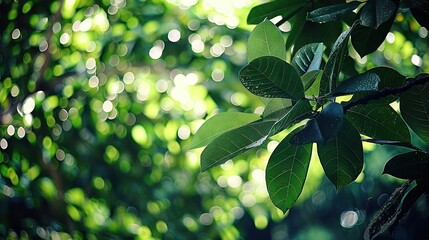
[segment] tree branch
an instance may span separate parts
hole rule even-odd
[[[429,82],[429,74],[423,74],[421,75],[420,75],[415,78],[409,78],[403,86],[396,88],[387,88],[372,94],[366,96],[362,98],[345,105],[343,109],[344,113],[351,109],[353,107],[359,105],[365,104],[369,101],[371,100],[375,100],[392,95],[397,95],[408,90],[413,86],[425,84]]]

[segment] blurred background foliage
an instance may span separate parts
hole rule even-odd
[[[324,176],[317,160],[313,161],[303,193],[295,207],[284,216],[269,200],[264,181],[264,171],[269,154],[278,143],[275,137],[261,150],[250,152],[205,173],[199,171],[199,150],[188,151],[190,139],[205,119],[219,112],[234,111],[262,113],[264,103],[244,90],[237,78],[237,72],[246,62],[246,43],[251,27],[244,23],[250,8],[261,2],[254,0],[233,1],[223,0],[96,0],[20,1],[2,0],[0,4],[0,151],[0,238],[13,239],[309,239],[360,239],[371,216],[385,201],[398,183],[397,179],[380,175],[387,159],[405,149],[385,147],[364,144],[366,151],[365,169],[358,181],[337,192]],[[413,21],[408,12],[403,12],[377,52],[362,59],[352,49],[350,72],[362,71],[375,66],[387,65],[410,77],[422,71],[429,72],[428,31]],[[394,235],[394,239],[415,239],[425,233],[429,215],[428,199],[423,197]],[[280,27],[287,37],[291,24],[287,22]]]

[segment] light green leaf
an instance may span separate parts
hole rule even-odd
[[[336,21],[340,20],[349,15],[362,3],[358,1],[354,1],[352,2],[337,4],[316,9],[309,13],[307,17],[307,20],[315,22],[323,23],[327,22]]]
[[[301,77],[304,86],[309,86],[307,90],[305,90],[305,96],[318,96],[319,94],[321,78],[322,78],[323,72],[322,70],[318,70],[316,71],[312,71],[305,74]],[[311,86],[310,84],[311,82]]]
[[[302,82],[296,70],[289,64],[279,58],[268,56],[255,59],[243,68],[241,70],[239,74],[240,81],[250,92],[261,97],[278,98],[284,98],[299,99],[304,97]]]
[[[297,119],[302,120],[306,117],[308,117],[312,113],[312,109],[310,104],[309,104],[308,100],[304,99],[303,99],[301,100],[300,100],[291,107],[286,109],[284,109],[283,114],[281,117],[277,118],[277,121],[273,128],[271,132],[273,135],[291,126]],[[272,119],[270,115],[269,117],[268,115],[267,120]]]
[[[421,86],[421,85],[413,87],[407,91],[403,92],[400,96],[400,108],[401,114],[405,121],[416,134],[424,141],[429,144],[429,81],[425,85]]]
[[[257,25],[253,30],[249,37],[248,42],[247,49],[248,63],[255,59],[259,57],[266,56],[273,56],[282,59],[286,59],[286,50],[284,45],[285,43],[282,35],[279,29],[270,21],[266,20]]]
[[[290,0],[288,1],[278,0],[259,5],[251,9],[248,15],[247,20],[247,24],[258,24],[266,19],[270,19],[280,15],[286,20],[290,18],[299,12],[307,3],[301,0]]]
[[[322,166],[329,180],[334,184],[337,189],[341,188],[355,180],[363,169],[363,150],[359,133],[357,131],[346,119],[340,129],[336,134],[335,137],[329,140],[325,144],[320,143],[317,145],[318,153]]]
[[[303,188],[307,173],[311,157],[312,149],[312,144],[302,145],[293,145],[289,143],[293,133],[291,133],[286,138],[281,141],[272,154],[268,162],[266,169],[266,182],[269,195],[275,206],[285,212],[294,204],[301,193]]]
[[[365,72],[367,73],[360,74],[351,78],[348,79],[343,82],[331,92],[331,96],[338,96],[351,94],[359,92],[362,92],[377,91],[380,80],[380,79],[375,73],[371,73]]]
[[[389,160],[386,165],[383,173],[386,173],[398,178],[405,179],[418,179],[423,178],[428,176],[429,168],[429,154],[425,152],[419,151],[410,152],[398,155]]]
[[[333,137],[340,128],[343,122],[343,118],[344,114],[343,111],[343,107],[339,104],[334,102],[323,108],[323,109],[316,117],[315,119],[311,119],[302,130],[296,133],[291,139],[291,143],[300,145],[314,142],[318,143],[322,143],[327,141]]]
[[[319,78],[319,85],[320,83],[320,78],[323,72],[322,70],[315,70],[307,72],[301,76],[301,80],[302,80],[304,86],[304,90],[306,95],[310,95],[307,92],[314,84],[317,79]]]
[[[270,133],[272,127],[275,123],[275,121],[255,122],[232,130],[223,134],[212,141],[203,151],[201,155],[201,171],[205,171],[215,166],[219,165],[236,156],[252,148],[259,146],[266,140]]]
[[[283,117],[284,116],[286,111],[291,107],[292,107],[292,100],[288,99],[280,98],[270,98],[272,99],[268,99],[268,101],[263,113],[262,112],[262,117],[264,120],[269,119],[273,120],[277,120]]]
[[[315,70],[319,70],[320,68],[321,63],[323,54],[323,43],[313,43],[304,46],[297,51],[293,58],[291,62],[291,64],[297,71],[300,76],[301,76],[306,73]]]
[[[359,105],[354,107],[347,111],[346,118],[355,126],[359,133],[370,137],[375,139],[390,140],[395,141],[410,142],[410,134],[406,125],[399,114],[389,105]]]
[[[365,5],[361,8],[360,15],[361,25],[369,27],[376,29],[382,24],[392,18],[396,12],[397,6],[393,1],[389,0],[368,0]]]
[[[194,136],[190,145],[190,149],[202,147],[207,145],[213,140],[222,134],[229,131],[260,119],[260,116],[256,114],[236,112],[227,112],[223,113],[220,113],[208,119],[198,130]]]

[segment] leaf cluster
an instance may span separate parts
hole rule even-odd
[[[407,78],[392,68],[381,66],[350,76],[343,73],[349,54],[349,41],[361,57],[374,52],[383,42],[393,24],[400,5],[398,1],[385,0],[351,1],[285,1],[277,0],[254,7],[250,12],[246,21],[250,24],[257,24],[250,36],[247,47],[249,63],[239,71],[239,79],[246,89],[259,97],[271,99],[259,119],[249,114],[248,122],[240,120],[235,121],[236,113],[223,113],[210,118],[195,135],[193,147],[204,146],[198,139],[223,133],[218,137],[214,137],[201,154],[201,170],[203,171],[220,164],[248,150],[259,146],[270,137],[286,129],[294,129],[279,144],[270,157],[266,170],[266,184],[272,202],[285,213],[294,204],[302,191],[311,159],[316,159],[312,154],[312,148],[317,146],[317,155],[329,180],[339,189],[354,181],[362,171],[364,163],[362,141],[408,147],[415,151],[393,157],[387,164],[384,172],[399,178],[416,180],[418,194],[411,195],[402,190],[388,201],[393,206],[381,210],[389,216],[370,225],[367,238],[371,239],[383,231],[396,225],[409,209],[419,196],[428,191],[429,153],[412,146],[409,127],[424,141],[429,145],[429,78],[427,74]],[[429,9],[428,2],[408,1],[409,6],[401,2],[401,7],[409,8],[419,24],[428,27],[428,19],[420,17]],[[286,42],[277,27],[288,21],[293,24]],[[279,15],[283,18],[276,25],[268,20]],[[389,104],[399,100],[400,114]],[[340,96],[349,96],[350,101],[340,102]],[[289,51],[292,56],[290,62],[286,61]],[[343,32],[343,24],[348,26]],[[231,122],[236,123],[232,130]],[[225,126],[220,122],[229,122]]]

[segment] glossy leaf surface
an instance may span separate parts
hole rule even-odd
[[[361,25],[372,28],[376,29],[382,24],[390,19],[395,14],[397,6],[393,1],[389,0],[368,0],[362,9],[361,8],[360,15]]]
[[[257,6],[251,9],[248,15],[247,20],[247,24],[258,24],[266,19],[270,19],[280,15],[284,18],[288,19],[293,16],[302,8],[307,4],[305,1],[297,0],[286,1],[280,0],[269,2]]]
[[[356,93],[358,92],[362,92],[377,91],[380,80],[380,78],[374,73],[365,73],[358,75],[346,80],[333,90],[331,94],[333,96],[338,96]]]
[[[374,73],[379,77],[380,81],[377,88],[381,91],[388,88],[394,88],[401,87],[405,82],[405,77],[394,69],[387,67],[377,67],[367,71],[367,73]],[[375,100],[370,100],[367,104],[388,104],[398,99],[399,95],[391,95],[389,96]],[[352,102],[366,96],[371,93],[357,93],[353,95]]]
[[[316,9],[312,11],[308,14],[307,19],[308,20],[321,23],[341,20],[342,19],[353,12],[353,10],[357,8],[357,7],[362,3],[358,1],[354,1],[352,2],[337,4]]]
[[[239,74],[239,78],[243,85],[245,87],[252,93],[261,97],[278,98],[286,98],[299,99],[304,97],[303,90],[303,86],[300,77],[294,68],[289,64],[279,58],[266,56],[255,59],[242,69]]]

